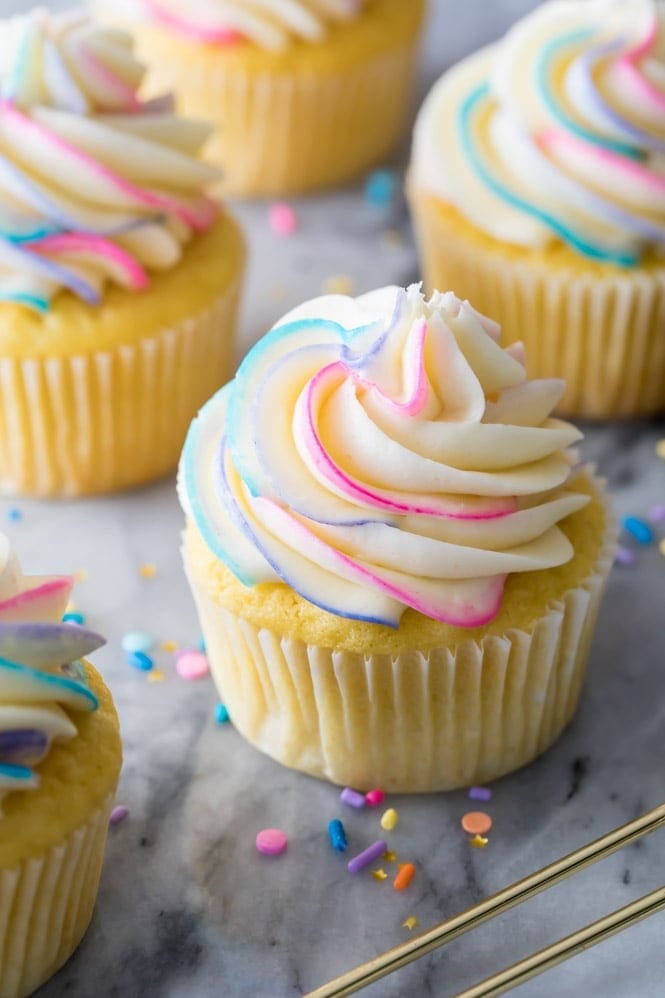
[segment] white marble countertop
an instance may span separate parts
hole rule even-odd
[[[637,565],[614,569],[593,646],[588,679],[577,718],[555,747],[537,763],[495,785],[491,805],[494,827],[487,849],[471,850],[458,822],[469,804],[465,793],[392,799],[401,819],[390,841],[402,860],[414,860],[419,872],[411,888],[400,895],[368,876],[350,877],[327,843],[326,823],[336,815],[368,842],[378,837],[378,812],[341,812],[336,788],[287,771],[248,747],[230,725],[218,726],[213,718],[217,697],[209,679],[188,683],[177,677],[172,653],[156,654],[163,681],[154,682],[128,665],[119,645],[124,632],[137,628],[182,645],[195,645],[200,635],[179,559],[180,514],[171,480],[133,494],[76,503],[0,502],[0,524],[13,538],[26,570],[87,572],[76,588],[75,600],[90,626],[109,636],[108,646],[95,657],[111,685],[121,718],[126,757],[118,799],[131,812],[125,822],[111,829],[97,910],[85,940],[69,964],[39,992],[40,997],[280,998],[299,995],[409,937],[403,919],[415,914],[419,932],[663,800],[665,560],[655,544],[639,550]],[[409,283],[418,272],[403,206],[387,214],[365,204],[359,187],[295,204],[301,228],[294,238],[280,241],[269,229],[265,204],[237,207],[254,250],[242,326],[245,347],[289,307],[319,292],[330,275],[352,275],[358,292],[384,283]],[[365,991],[377,998],[451,995],[509,963],[663,883],[665,833],[661,831]],[[521,998],[556,998],[591,990],[608,998],[655,998],[662,995],[662,942],[665,915],[659,915],[518,989]],[[644,516],[651,505],[665,501],[665,467],[653,450],[665,427],[654,423],[588,429],[583,451],[607,476],[620,513]],[[530,0],[435,0],[421,89],[453,59],[493,36],[530,5]],[[253,844],[256,831],[267,826],[283,827],[289,835],[288,853],[272,862],[258,855]],[[386,243],[385,228],[400,230],[401,246]],[[142,578],[139,567],[150,562],[157,568],[154,578]],[[0,0],[0,13],[22,5]]]

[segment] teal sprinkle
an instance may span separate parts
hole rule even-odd
[[[30,780],[33,776],[32,770],[28,767],[4,763],[0,763],[0,776],[11,779],[15,779],[22,782],[23,781]]]
[[[471,119],[479,104],[490,94],[489,83],[483,83],[471,92],[462,105],[459,114],[459,123],[462,145],[472,167],[478,175],[497,196],[515,208],[536,218],[548,226],[566,243],[583,255],[593,259],[625,266],[634,266],[640,261],[637,255],[622,251],[616,252],[607,250],[593,243],[588,242],[554,216],[532,204],[503,185],[490,171],[480,157],[471,137]]]
[[[32,680],[43,686],[58,689],[64,689],[74,692],[80,697],[86,700],[90,710],[96,710],[99,706],[98,698],[87,686],[82,683],[65,677],[43,672],[0,657],[0,669],[5,669],[11,672],[15,672],[25,675],[30,676]]]
[[[0,292],[0,300],[8,301],[26,305],[42,314],[46,313],[49,308],[49,302],[43,298],[32,294],[16,291],[18,292]]]
[[[226,723],[230,721],[230,716],[227,708],[223,703],[219,703],[215,709],[215,719],[216,723],[220,725]]]
[[[64,614],[62,620],[66,623],[73,623],[79,625],[83,625],[85,621],[84,615],[80,613],[76,612],[69,612]]]

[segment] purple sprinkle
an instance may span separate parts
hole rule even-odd
[[[359,809],[364,807],[366,803],[364,794],[347,787],[341,792],[340,797],[342,802],[352,807]]]
[[[648,514],[650,520],[654,523],[660,523],[665,521],[665,503],[660,503],[651,507]]]
[[[636,558],[634,552],[624,546],[619,545],[616,552],[615,560],[617,564],[627,566],[635,564]]]
[[[470,800],[489,801],[492,797],[492,790],[488,788],[479,786],[471,786],[468,791],[468,796]]]
[[[351,859],[347,864],[347,868],[350,873],[355,873],[359,872],[381,856],[388,849],[385,840],[378,840],[362,852]]]
[[[110,825],[117,825],[126,819],[129,814],[129,809],[123,805],[116,805],[113,809],[110,815],[109,822]]]

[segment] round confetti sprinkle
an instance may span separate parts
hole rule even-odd
[[[654,523],[660,523],[665,521],[665,503],[660,503],[651,507],[648,514],[650,520]]]
[[[665,461],[665,438],[661,438],[656,444],[655,451],[657,456]]]
[[[188,680],[193,680],[201,678],[205,676],[209,673],[209,665],[207,657],[201,652],[197,651],[189,650],[179,654],[176,660],[176,670],[181,678]]]
[[[633,516],[629,516],[622,519],[622,526],[638,543],[645,545],[650,544],[653,539],[653,533],[650,526],[645,521]]]
[[[148,672],[152,670],[154,663],[150,656],[149,656],[143,652],[138,651],[128,654],[127,659],[128,663],[140,671]]]
[[[286,834],[281,829],[268,828],[259,832],[256,837],[256,847],[259,852],[265,855],[272,856],[276,856],[286,852],[288,841]]]
[[[224,703],[219,703],[215,709],[215,720],[217,724],[221,725],[226,723],[230,721],[230,716],[227,708]]]
[[[134,631],[128,633],[123,636],[121,644],[122,649],[127,653],[138,652],[148,653],[155,647],[155,639],[147,632]]]
[[[151,563],[145,563],[139,567],[139,575],[144,578],[153,578],[157,573],[157,569],[155,565]]]
[[[126,819],[129,814],[129,809],[123,805],[117,805],[112,810],[109,819],[109,825],[117,825]]]
[[[468,812],[461,818],[461,825],[465,832],[471,835],[483,835],[490,831],[492,827],[492,818],[484,812]]]
[[[276,202],[269,207],[268,217],[270,226],[273,232],[278,235],[287,237],[293,235],[297,230],[297,219],[294,210],[289,204],[282,202]]]
[[[472,786],[468,792],[468,799],[488,802],[492,797],[492,792],[489,788],[477,786]]]
[[[633,565],[636,561],[636,557],[635,553],[625,546],[618,545],[615,557],[615,562],[620,565],[627,566]]]
[[[165,680],[165,675],[163,671],[155,669],[148,672],[148,680],[152,682],[161,682]]]
[[[161,643],[161,649],[168,653],[172,653],[178,650],[178,645],[176,641],[166,640]]]
[[[71,623],[77,625],[82,625],[86,622],[83,614],[79,612],[70,612],[65,613],[62,618],[63,622],[67,623]]]
[[[22,520],[23,514],[21,510],[17,507],[10,507],[7,511],[7,517],[10,522],[18,522]]]
[[[389,169],[379,169],[369,175],[365,183],[364,193],[366,202],[373,207],[382,208],[390,206],[397,190],[399,185],[398,177],[394,171]]]

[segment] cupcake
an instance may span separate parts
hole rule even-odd
[[[647,416],[665,408],[665,4],[658,0],[553,0],[537,8],[495,45],[483,49],[444,74],[428,96],[417,118],[408,188],[426,283],[431,287],[451,286],[499,321],[511,339],[524,341],[532,377],[564,377],[568,385],[560,403],[561,412],[592,418]]]
[[[6,536],[0,534],[0,998],[19,998],[32,992],[66,962],[80,941],[90,921],[98,887],[109,819],[121,763],[121,747],[115,707],[101,677],[82,657],[102,645],[103,639],[84,628],[61,622],[72,584],[72,578],[23,576]]]
[[[179,491],[186,517],[183,556],[216,682],[236,728],[253,744],[284,764],[340,784],[402,792],[443,790],[494,779],[529,762],[556,740],[575,710],[598,606],[612,558],[614,524],[593,469],[574,467],[570,448],[581,435],[572,425],[549,417],[563,391],[562,381],[527,379],[521,345],[499,346],[499,327],[452,294],[435,292],[427,302],[414,285],[407,290],[388,288],[353,299],[341,296],[321,297],[293,311],[249,352],[234,379],[205,406],[190,429],[181,461]]]
[[[144,73],[124,32],[96,28],[82,14],[53,16],[42,11],[0,24],[0,332],[0,493],[48,496],[100,493],[143,483],[174,469],[190,420],[206,398],[233,374],[235,316],[244,261],[243,239],[236,225],[204,191],[218,173],[196,157],[209,131],[209,126],[175,117],[168,99],[141,102],[136,94]]]
[[[263,0],[207,0],[197,4],[184,0],[96,0],[95,9],[105,18],[130,23],[140,51],[150,63],[149,92],[174,88],[183,112],[215,122],[220,132],[208,148],[209,160],[223,169],[223,193],[261,195],[303,192],[344,182],[383,160],[395,148],[405,124],[413,82],[417,46],[426,0]]]

